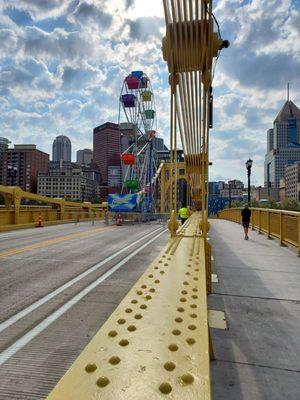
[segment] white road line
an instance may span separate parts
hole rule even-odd
[[[43,331],[60,317],[74,305],[80,301],[84,297],[127,262],[151,243],[167,231],[165,228],[164,230],[148,241],[123,259],[114,266],[95,281],[80,292],[72,298],[66,303],[54,312],[51,314],[35,327],[29,331],[4,351],[0,355],[0,366],[4,363],[27,344],[34,338]]]
[[[55,290],[14,315],[1,323],[0,324],[0,332],[1,332],[13,324],[50,300],[59,294],[91,273],[95,271],[119,255],[158,231],[162,228],[160,227],[151,232],[116,252],[102,261],[96,264],[77,276]]]

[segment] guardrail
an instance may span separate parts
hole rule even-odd
[[[159,256],[155,259],[73,364],[46,399],[51,400],[71,399],[76,400],[108,399],[152,399],[169,398],[181,400],[188,399],[210,399],[210,360],[213,356],[210,340],[208,321],[207,296],[211,289],[211,249],[209,244],[201,234],[201,213],[194,213],[183,226],[174,235]],[[149,241],[154,240],[165,231],[158,228],[158,232]]]
[[[259,233],[264,233],[270,238],[274,238],[279,239],[281,245],[292,245],[298,249],[298,254],[300,257],[300,212],[286,211],[282,210],[258,208],[251,208],[251,225],[252,229],[256,229]],[[241,208],[232,208],[230,209],[225,209],[218,213],[220,218],[239,223],[242,223]]]

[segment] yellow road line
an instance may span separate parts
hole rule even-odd
[[[46,247],[50,245],[56,244],[71,240],[76,239],[83,237],[90,236],[97,233],[114,229],[114,227],[106,227],[102,228],[98,228],[91,231],[83,232],[78,233],[66,236],[55,238],[57,239],[48,240],[36,243],[26,246],[9,250],[4,252],[0,253],[0,258],[3,258],[8,257],[12,255],[18,254],[35,249]]]

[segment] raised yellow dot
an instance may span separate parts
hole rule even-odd
[[[193,338],[187,338],[186,341],[189,345],[193,345],[195,343],[195,339]]]
[[[160,384],[159,388],[160,392],[164,394],[168,394],[171,393],[172,389],[172,387],[169,383],[165,382],[161,384]]]
[[[114,331],[110,331],[108,334],[108,336],[113,337],[117,336],[117,332],[113,330]]]
[[[97,386],[102,387],[103,387],[107,386],[110,382],[108,378],[103,376],[99,378],[96,382]]]
[[[120,346],[124,347],[128,345],[129,343],[130,342],[126,339],[122,339],[119,343]]]
[[[176,367],[176,365],[172,362],[167,362],[164,364],[164,368],[168,371],[173,371]]]
[[[133,325],[129,325],[127,329],[128,331],[132,332],[136,330],[136,327]]]
[[[85,370],[87,373],[91,373],[95,371],[97,368],[96,364],[92,363],[88,364],[87,364],[85,368]]]
[[[187,373],[188,374],[185,374],[181,376],[181,380],[184,385],[188,385],[193,383],[194,382],[194,378],[191,374]]]
[[[121,318],[117,321],[119,325],[120,324],[123,324],[127,321],[125,319]]]
[[[168,349],[171,351],[177,351],[178,350],[178,346],[176,344],[172,344],[168,346]]]
[[[114,356],[109,359],[109,363],[113,365],[116,365],[121,361],[119,357],[118,356]]]

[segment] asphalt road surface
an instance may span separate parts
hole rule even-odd
[[[157,223],[106,227],[102,222],[96,222],[94,226],[89,221],[76,224],[62,225],[9,232],[0,234],[0,400],[29,400],[44,399],[86,345],[114,310],[132,286],[166,244],[168,240],[168,234],[164,226]]]

